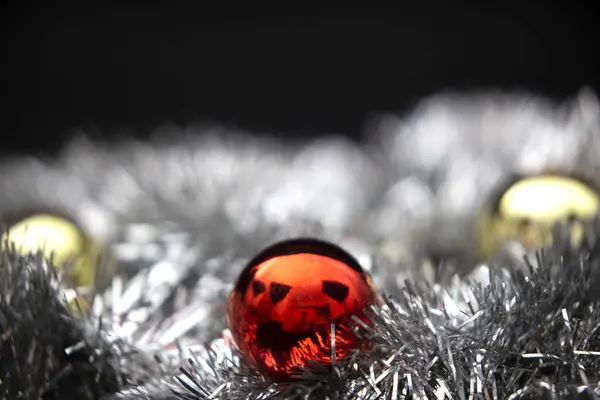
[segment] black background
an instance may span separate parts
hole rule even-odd
[[[141,138],[165,120],[181,124],[196,120],[222,122],[263,133],[286,135],[312,135],[335,132],[358,138],[367,118],[379,111],[408,110],[419,98],[439,90],[496,87],[507,89],[529,89],[558,99],[575,93],[583,84],[599,89],[599,65],[595,58],[596,19],[592,3],[563,2],[531,5],[507,2],[420,2],[417,7],[401,1],[396,8],[295,8],[289,4],[279,8],[252,8],[231,3],[217,5],[200,2],[143,2],[137,5],[121,2],[109,3],[73,2],[5,5],[2,11],[2,122],[2,151],[54,151],[78,128],[113,139],[124,130]]]

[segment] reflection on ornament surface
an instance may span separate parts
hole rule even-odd
[[[549,245],[552,241],[551,228],[556,223],[568,223],[574,243],[578,243],[583,235],[582,222],[589,221],[600,211],[600,195],[591,187],[582,181],[569,177],[557,175],[544,175],[523,178],[513,183],[498,197],[493,207],[483,211],[479,219],[480,241],[482,257],[487,258],[497,250],[505,242],[509,240],[518,240],[528,250],[534,250],[540,247]]]

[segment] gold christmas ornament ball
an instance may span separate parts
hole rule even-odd
[[[542,175],[521,178],[514,181],[496,197],[495,202],[492,206],[487,208],[481,213],[478,223],[481,253],[482,257],[487,259],[507,241],[514,240],[519,242],[528,250],[533,250],[551,243],[551,226],[558,222],[564,222],[570,224],[572,238],[575,242],[581,239],[583,232],[582,223],[591,219],[600,212],[600,197],[599,193],[583,181],[566,176],[558,175]]]
[[[65,218],[50,214],[41,213],[32,215],[14,224],[2,235],[2,249],[9,243],[18,252],[22,254],[41,252],[46,259],[52,259],[54,265],[58,268],[67,268],[65,276],[68,284],[73,287],[91,288],[100,283],[98,277],[106,274],[108,264],[102,260],[102,250],[100,245],[88,236],[75,224]],[[99,272],[98,267],[105,270]]]

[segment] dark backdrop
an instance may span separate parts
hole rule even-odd
[[[592,3],[563,2],[531,5],[507,2],[419,2],[418,7],[402,1],[397,8],[347,9],[271,8],[240,8],[234,3],[216,6],[210,2],[142,2],[137,6],[123,2],[107,3],[75,2],[4,5],[1,14],[3,31],[2,42],[2,150],[28,151],[55,150],[78,127],[114,138],[124,129],[137,136],[147,135],[159,122],[170,121],[181,124],[194,120],[223,122],[264,133],[287,135],[312,135],[334,131],[358,139],[365,120],[375,112],[408,109],[418,98],[438,90],[484,87],[527,88],[558,98],[574,93],[584,84],[599,88],[599,65],[594,54],[595,16]]]

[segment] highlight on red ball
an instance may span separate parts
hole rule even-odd
[[[332,345],[331,324],[335,324],[335,358],[340,359],[359,346],[360,342],[349,326],[352,315],[363,316],[362,312],[367,306],[376,302],[377,296],[370,277],[361,267],[357,260],[340,247],[324,241],[308,238],[298,238],[277,243],[260,252],[243,270],[230,296],[228,311],[229,326],[236,345],[247,362],[260,371],[276,379],[283,380],[290,379],[312,359],[326,366],[332,363]]]

